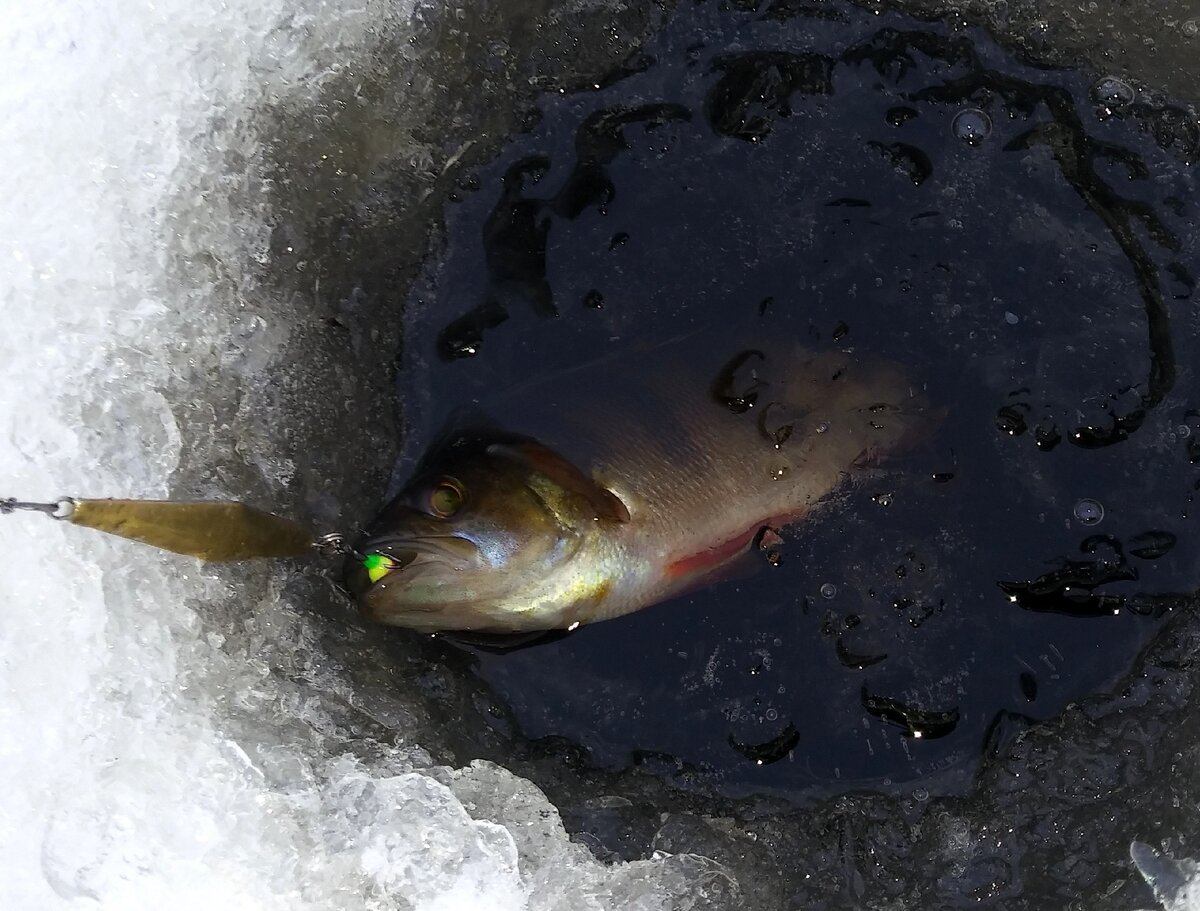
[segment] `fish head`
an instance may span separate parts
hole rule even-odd
[[[347,566],[346,581],[369,620],[428,631],[463,630],[510,632],[554,625],[530,613],[535,594],[577,555],[586,536],[595,532],[598,522],[628,520],[628,513],[619,499],[557,453],[528,437],[460,434],[425,457],[412,479],[372,525]]]

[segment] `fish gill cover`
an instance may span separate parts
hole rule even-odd
[[[20,785],[5,806],[4,886],[17,906],[205,904],[304,907],[510,907],[1047,907],[1127,908],[1152,901],[1128,859],[1134,837],[1183,855],[1196,826],[1192,494],[1192,321],[1195,119],[1186,109],[1102,74],[1022,64],[978,31],[832,4],[690,5],[629,57],[640,36],[659,26],[654,9],[289,8],[62,8],[8,18],[6,149],[39,150],[6,158],[5,244],[16,264],[5,277],[8,473],[24,494],[53,497],[86,480],[109,494],[239,495],[328,524],[361,522],[380,499],[398,445],[391,374],[398,349],[405,453],[415,454],[451,403],[641,338],[747,317],[821,345],[854,345],[907,363],[947,412],[946,427],[895,474],[844,497],[822,523],[784,536],[781,565],[747,581],[503,658],[356,625],[318,572],[304,567],[213,571],[115,544],[4,525],[5,628],[4,772]],[[403,304],[425,228],[449,193],[445,232],[417,291]],[[1161,897],[1184,900],[1189,867],[1134,852]]]

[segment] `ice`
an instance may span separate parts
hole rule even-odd
[[[1130,856],[1135,865],[1150,886],[1165,911],[1194,911],[1200,907],[1200,865],[1189,859],[1179,860],[1160,854],[1147,844],[1135,841],[1130,846]]]
[[[605,867],[567,837],[557,812],[538,788],[495,765],[436,768],[420,745],[357,738],[345,718],[354,696],[335,664],[321,658],[317,622],[291,601],[271,569],[255,570],[256,587],[242,588],[238,577],[28,514],[0,518],[0,572],[6,597],[0,620],[0,905],[7,908],[191,908],[636,909],[725,907],[736,901],[737,885],[716,863],[683,853]],[[0,10],[0,283],[6,327],[0,338],[0,493],[32,499],[66,495],[163,496],[184,456],[200,447],[252,449],[265,483],[283,490],[297,469],[295,461],[220,435],[231,401],[270,365],[290,335],[278,312],[257,312],[241,295],[252,264],[266,257],[265,176],[253,171],[262,142],[250,112],[284,96],[297,103],[324,80],[355,65],[380,29],[408,27],[404,5],[227,0],[9,2]],[[256,598],[227,616],[221,605]]]

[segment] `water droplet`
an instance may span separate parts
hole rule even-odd
[[[819,423],[815,429],[818,434],[822,434],[827,432],[830,428],[830,424],[826,420]]]
[[[779,716],[777,710],[773,708],[765,710],[764,716],[767,721],[773,721],[777,720]]]
[[[1016,314],[1009,311],[1004,312],[1004,321],[1010,325],[1015,325],[1019,323],[1019,318]]]
[[[1129,551],[1132,555],[1141,559],[1151,560],[1160,558],[1173,549],[1177,542],[1177,537],[1171,532],[1154,530],[1139,534],[1129,541]]]
[[[992,129],[992,122],[987,113],[977,108],[968,108],[956,115],[952,123],[952,131],[955,137],[973,146],[979,145],[990,133]]]
[[[824,599],[833,599],[837,593],[837,587],[831,583],[825,583],[820,586],[819,592]]]
[[[760,414],[758,425],[760,431],[767,440],[777,449],[781,448],[790,438],[794,432],[796,423],[802,415],[793,412],[784,404],[777,402],[769,402]]]
[[[768,385],[759,375],[759,369],[767,362],[763,352],[756,350],[746,350],[736,355],[724,365],[714,382],[711,392],[715,400],[736,414],[742,414],[754,407],[758,400],[760,394]]]
[[[1180,438],[1187,439],[1191,434],[1191,427],[1186,424],[1181,424],[1175,429]]]
[[[1099,79],[1092,87],[1091,92],[1093,100],[1104,107],[1109,113],[1124,108],[1135,100],[1136,94],[1132,87],[1122,80],[1114,76],[1106,76]]]
[[[758,536],[758,548],[764,555],[771,566],[779,566],[782,562],[782,550],[783,539],[776,531],[768,527],[763,527]]]
[[[1154,596],[1142,594],[1134,594],[1125,599],[1124,608],[1131,613],[1141,616],[1161,617],[1166,612],[1173,608],[1169,605],[1156,600]]]
[[[918,116],[918,112],[913,108],[904,106],[892,107],[887,111],[885,116],[888,123],[893,126],[900,126]]]
[[[1185,37],[1194,38],[1200,35],[1200,20],[1192,19],[1184,22],[1181,26],[1181,31]]]
[[[1028,703],[1036,700],[1037,696],[1037,681],[1033,674],[1028,672],[1022,672],[1019,676],[1019,683],[1022,694]]]
[[[927,153],[913,145],[898,142],[889,144],[871,141],[865,144],[880,154],[883,159],[892,166],[897,174],[907,178],[915,185],[921,185],[933,174],[933,164]]]
[[[913,791],[913,797],[919,802],[924,802],[928,800],[930,796],[930,792],[924,788],[918,788]]]
[[[1023,411],[1028,411],[1027,406],[1019,405],[1006,405],[998,409],[995,423],[996,429],[1011,436],[1019,436],[1027,431],[1027,423]]]
[[[596,288],[588,291],[584,297],[583,302],[586,307],[597,309],[603,309],[604,305],[604,299],[602,294]]]
[[[1095,525],[1102,521],[1105,513],[1103,505],[1099,501],[1089,498],[1083,498],[1076,503],[1073,511],[1076,519],[1084,525]]]
[[[1035,431],[1035,443],[1038,449],[1045,452],[1053,450],[1062,440],[1061,434],[1053,424],[1048,425],[1041,425]]]

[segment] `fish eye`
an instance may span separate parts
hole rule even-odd
[[[462,507],[465,501],[465,494],[460,484],[455,480],[448,478],[443,478],[431,488],[426,497],[427,512],[439,518],[449,518],[456,514]]]

